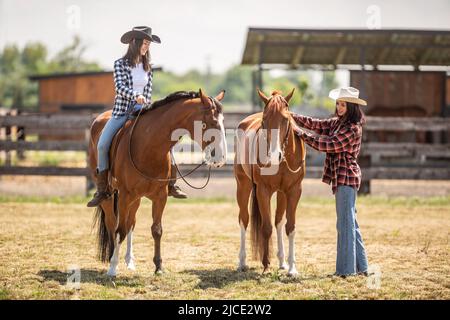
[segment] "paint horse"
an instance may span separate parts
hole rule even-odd
[[[96,210],[95,221],[97,226],[98,238],[99,259],[104,262],[111,262],[107,275],[116,276],[119,259],[119,250],[122,242],[127,236],[127,249],[125,261],[129,269],[135,269],[132,245],[132,238],[136,220],[136,214],[142,197],[146,197],[152,201],[152,222],[151,230],[154,241],[154,256],[153,261],[156,267],[156,273],[162,273],[161,240],[163,231],[162,218],[168,195],[168,184],[171,166],[170,151],[182,134],[174,137],[174,132],[178,130],[190,135],[204,149],[209,146],[209,166],[218,167],[225,165],[227,151],[226,147],[223,112],[220,102],[224,96],[224,90],[214,98],[206,96],[200,88],[200,92],[177,92],[159,101],[153,103],[149,111],[140,114],[137,120],[128,121],[115,138],[112,145],[116,145],[114,153],[111,146],[110,157],[113,163],[110,170],[110,191],[114,196],[104,201]],[[98,115],[91,126],[90,155],[90,167],[95,181],[97,159],[96,146],[102,129],[111,115],[111,110]],[[204,141],[203,136],[209,130],[209,136],[214,136],[214,141]],[[199,124],[201,135],[194,132],[194,123]],[[210,131],[217,133],[215,136]]]
[[[294,244],[296,209],[301,196],[302,188],[301,184],[305,174],[305,149],[304,142],[294,132],[295,123],[289,111],[288,106],[289,101],[292,97],[294,90],[285,98],[278,91],[274,91],[270,97],[266,97],[262,91],[258,90],[259,96],[265,104],[264,111],[249,116],[239,123],[236,138],[235,149],[234,172],[237,184],[237,200],[239,207],[239,222],[241,229],[241,237],[238,270],[243,271],[247,270],[245,238],[247,227],[249,223],[249,213],[248,209],[250,194],[252,198],[251,235],[254,258],[261,258],[265,273],[270,263],[270,241],[272,230],[270,201],[273,194],[277,192],[277,204],[275,218],[275,224],[277,233],[279,268],[288,270],[289,277],[298,275],[295,264],[295,248]],[[286,214],[285,230],[289,240],[289,248],[288,267],[285,261],[283,238],[284,215]],[[260,157],[265,154],[265,160]]]

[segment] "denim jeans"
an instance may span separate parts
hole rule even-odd
[[[126,122],[128,118],[128,115],[125,115],[117,117],[112,116],[107,122],[101,133],[98,143],[97,147],[98,155],[98,171],[101,172],[109,168],[109,150],[113,139],[115,135],[123,126]]]
[[[338,186],[335,196],[336,200],[337,224],[337,248],[336,271],[337,275],[348,275],[355,274],[359,272],[366,272],[368,268],[368,264],[364,244],[356,217],[357,210],[355,206],[356,202],[356,190],[354,187],[346,186]]]

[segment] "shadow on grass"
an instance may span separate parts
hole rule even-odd
[[[180,273],[194,275],[198,277],[200,281],[196,287],[201,289],[216,288],[220,289],[232,283],[244,281],[249,280],[256,280],[260,278],[262,274],[255,272],[255,268],[251,268],[244,272],[239,272],[234,269],[228,269],[220,268],[222,269],[206,270],[185,270]]]
[[[116,286],[139,287],[144,284],[144,280],[137,276],[130,277],[126,276],[121,276],[113,278],[107,275],[104,270],[86,269],[80,269],[79,277],[80,283],[94,283],[99,285],[116,287]],[[51,281],[57,281],[61,285],[67,285],[68,283],[76,281],[76,275],[64,271],[56,270],[40,270],[37,274],[43,278],[42,282]]]
[[[197,276],[200,280],[200,281],[196,287],[202,289],[214,288],[221,289],[230,284],[250,280],[254,280],[260,283],[275,282],[279,282],[287,284],[292,283],[300,283],[306,281],[318,281],[326,279],[332,279],[327,275],[303,275],[301,274],[295,277],[288,277],[286,271],[276,270],[262,274],[256,271],[258,269],[252,268],[244,272],[239,272],[233,269],[225,269],[206,270],[184,270],[183,273]]]

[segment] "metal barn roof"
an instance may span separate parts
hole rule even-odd
[[[335,67],[339,65],[410,65],[416,67],[421,66],[450,66],[450,31],[400,30],[354,30],[286,29],[258,28],[249,28],[246,44],[241,64],[284,64],[295,68],[301,65],[318,65]]]

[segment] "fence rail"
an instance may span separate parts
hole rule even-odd
[[[42,175],[65,176],[87,176],[87,186],[90,186],[89,178],[90,172],[89,168],[71,167],[42,166],[36,167],[12,166],[10,159],[10,151],[22,152],[31,150],[38,151],[82,151],[88,153],[88,146],[89,130],[94,117],[87,115],[34,114],[13,116],[0,116],[0,127],[2,134],[0,141],[0,151],[7,155],[4,163],[0,168],[0,175]],[[441,143],[427,143],[405,142],[400,143],[368,141],[362,144],[361,157],[361,164],[366,192],[370,192],[370,179],[414,179],[445,180],[450,179],[450,144],[445,141]],[[450,132],[450,118],[398,118],[368,117],[364,132],[393,131],[407,131]],[[26,141],[13,139],[13,131],[20,127],[27,135],[36,134],[69,136],[80,135],[86,138],[82,140],[72,141]],[[374,159],[379,159],[385,157],[402,158],[421,158],[416,164],[403,167],[387,163],[375,164]],[[249,114],[243,113],[226,113],[225,118],[225,129],[235,129],[240,121]],[[233,164],[228,164],[223,167],[212,170],[214,176],[232,176]],[[321,178],[323,168],[319,166],[307,166],[306,177],[313,178]],[[437,158],[444,159],[444,167],[437,167],[428,163],[426,158]],[[195,164],[183,164],[179,166],[183,172],[193,168]],[[200,176],[207,174],[207,168],[203,167],[194,174]]]

